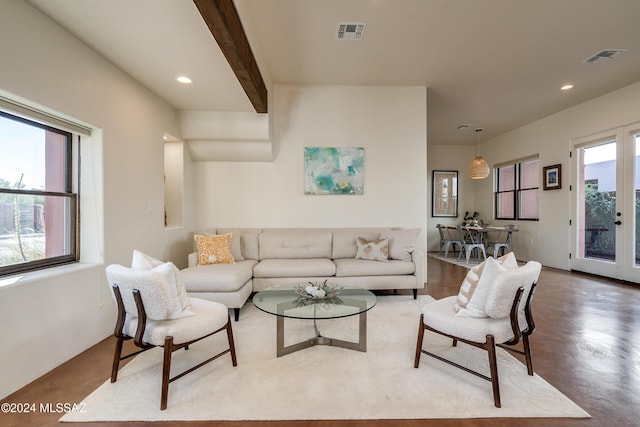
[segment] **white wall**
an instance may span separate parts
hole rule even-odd
[[[213,162],[195,164],[196,199],[194,208],[196,229],[219,226],[270,227],[379,226],[419,227],[424,230],[426,223],[426,87],[276,86],[272,92],[273,105],[271,111],[274,161],[270,163],[251,163]],[[364,195],[316,196],[303,194],[303,149],[308,146],[365,147]]]
[[[187,214],[184,228],[165,231],[163,223],[163,133],[178,134],[177,115],[165,102],[132,79],[24,1],[1,1],[0,6],[0,90],[5,95],[12,94],[37,106],[90,125],[97,129],[92,138],[83,140],[83,202],[82,233],[94,237],[83,245],[83,263],[24,275],[12,285],[0,286],[0,365],[2,369],[0,397],[7,395],[109,335],[114,325],[115,311],[105,280],[103,263],[129,263],[132,249],[137,248],[165,260],[180,253],[180,258],[171,260],[180,265],[186,264],[185,254],[191,246],[189,235],[193,221]],[[186,170],[186,178],[191,179],[191,170]],[[192,187],[189,181],[184,184],[188,191]],[[154,210],[147,214],[149,206]]]
[[[481,152],[490,165],[523,158],[538,153],[541,168],[549,165],[562,164],[562,190],[542,191],[542,175],[540,183],[540,218],[538,222],[516,221],[520,231],[514,235],[514,250],[518,258],[524,260],[537,260],[546,266],[569,270],[571,199],[576,194],[569,191],[572,175],[569,154],[571,150],[571,140],[640,121],[640,82],[639,82],[550,116],[487,141],[481,145]],[[489,179],[478,181],[470,195],[467,188],[460,195],[463,205],[470,199],[484,218],[486,213],[493,212],[492,183],[491,175]],[[437,158],[460,155],[457,147],[443,147]],[[429,167],[440,168],[439,162],[431,159],[431,148]]]

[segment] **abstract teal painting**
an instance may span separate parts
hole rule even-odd
[[[363,195],[363,181],[364,149],[360,147],[304,147],[304,183],[305,187],[304,194],[309,195]]]

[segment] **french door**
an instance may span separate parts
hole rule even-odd
[[[640,239],[637,225],[640,215],[640,123],[633,125],[573,141],[572,166],[573,171],[571,253],[571,269],[633,282],[640,283]]]

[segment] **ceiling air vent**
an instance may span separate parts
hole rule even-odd
[[[366,24],[366,23],[344,22],[338,23],[337,30],[337,39],[346,40],[358,40],[362,39]]]
[[[582,62],[587,63],[598,63],[607,62],[611,60],[616,56],[626,51],[626,49],[604,49]]]

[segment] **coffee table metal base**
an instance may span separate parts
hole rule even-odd
[[[277,358],[291,353],[300,350],[317,345],[325,345],[366,352],[366,345],[367,313],[366,311],[359,314],[359,338],[358,342],[354,342],[322,336],[314,318],[314,327],[316,335],[313,337],[295,344],[284,346],[284,321],[285,317],[281,316],[277,316],[277,330],[276,332]]]

